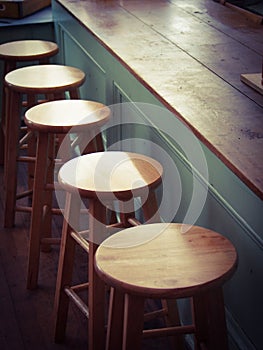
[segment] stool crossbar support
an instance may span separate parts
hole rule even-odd
[[[68,297],[70,297],[71,300],[74,301],[75,304],[88,319],[89,317],[89,309],[87,305],[78,295],[73,289],[69,287],[65,287],[64,290]]]
[[[143,330],[142,336],[144,338],[168,336],[172,336],[180,334],[192,334],[195,332],[195,328],[194,325],[188,325],[186,326],[179,326],[171,327],[159,328],[147,330]]]

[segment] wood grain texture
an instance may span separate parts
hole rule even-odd
[[[63,92],[68,90],[75,89],[83,84],[85,80],[85,73],[79,69],[74,67],[69,67],[61,65],[50,64],[48,65],[42,65],[23,67],[10,72],[5,76],[5,83],[9,88],[22,93],[56,93]]]
[[[241,74],[241,81],[243,82],[257,91],[261,94],[263,95],[262,73],[257,73],[253,74]]]
[[[211,151],[259,197],[263,198],[262,164],[261,159],[263,147],[263,125],[262,121],[263,103],[262,95],[240,81],[240,74],[260,72],[262,63],[263,41],[263,30],[261,25],[247,20],[244,15],[211,0],[169,1],[115,1],[99,2],[87,1],[78,3],[66,0],[56,0],[63,6],[119,61],[125,68],[167,108],[184,123],[188,125],[193,132]],[[249,130],[250,134],[244,131]]]
[[[151,224],[128,229],[110,237],[99,247],[96,255],[97,273],[108,283],[118,289],[137,294],[151,296],[157,295],[162,296],[185,297],[202,290],[220,285],[232,275],[236,267],[237,261],[237,254],[232,244],[224,237],[210,230],[199,227],[179,224]]]
[[[95,130],[99,130],[98,128],[104,124],[109,120],[111,112],[109,108],[98,102],[76,99],[78,100],[61,100],[44,103],[37,105],[26,111],[24,119],[26,124],[31,128],[43,132],[62,133],[66,133],[72,130],[75,132],[80,131],[85,127],[90,129],[95,128]]]
[[[4,43],[0,45],[0,59],[5,60],[5,61],[10,60],[18,62],[20,61],[41,60],[45,58],[50,57],[56,54],[59,50],[58,45],[54,42],[39,40],[21,40],[17,41],[13,41]]]
[[[130,152],[107,151],[82,156],[71,160],[61,167],[59,174],[59,180],[63,188],[73,193],[77,187],[81,196],[94,198],[95,197],[106,199],[107,198],[113,200],[117,198],[126,200],[142,194],[143,189],[146,197],[150,189],[155,188],[160,184],[163,171],[161,164],[153,159],[144,155]],[[71,171],[75,168],[75,172]]]

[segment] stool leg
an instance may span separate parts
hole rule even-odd
[[[226,326],[224,305],[222,288],[218,288],[207,292],[197,296],[197,295],[193,297],[193,307],[194,321],[196,329],[195,337],[196,339],[196,349],[201,349],[201,344],[204,343],[209,350],[227,350],[228,348],[227,330]]]
[[[66,196],[65,211],[65,217],[63,223],[61,242],[59,260],[55,294],[54,303],[54,336],[55,342],[62,342],[64,338],[66,326],[69,303],[69,298],[64,291],[65,287],[71,285],[74,263],[75,249],[76,243],[70,233],[72,229],[68,222],[70,222],[74,228],[78,227],[78,221],[80,209],[80,201],[73,195],[67,192]]]
[[[59,93],[55,93],[51,95],[48,95],[48,100],[61,100],[65,99],[65,92],[57,92]]]
[[[1,119],[0,134],[0,165],[3,165],[4,163],[4,143],[5,145],[4,137],[5,139],[4,130],[5,126],[4,125],[4,121]],[[3,118],[4,118],[4,115],[2,111],[2,115],[1,118]]]
[[[79,99],[80,97],[80,93],[78,88],[74,88],[74,89],[69,90],[70,99]]]
[[[143,206],[143,210],[144,216],[146,221],[153,223],[154,222],[159,222],[161,221],[158,209],[158,205],[156,197],[154,191],[150,191],[148,197]],[[177,302],[175,299],[169,299],[165,300],[161,300],[162,304],[167,308],[167,316],[165,317],[166,325],[169,326],[173,325],[174,326],[180,325],[180,320]],[[172,338],[172,342],[174,347],[179,350],[180,349],[184,349],[184,341],[182,335],[177,335]]]
[[[143,212],[145,220],[148,223],[153,223],[160,222],[160,215],[158,209],[158,205],[155,193],[153,193],[155,192],[150,190],[147,198],[145,202],[142,207]]]
[[[46,58],[42,58],[39,60],[39,64],[48,64],[50,61],[49,57],[44,57]]]
[[[98,276],[94,267],[94,257],[99,244],[100,244],[105,237],[106,232],[106,228],[105,224],[106,220],[106,209],[100,201],[96,199],[92,199],[89,203],[90,234],[89,241],[89,290],[88,294],[89,306],[89,349],[96,350],[105,350],[105,284]]]
[[[122,350],[132,350],[136,349],[137,350],[141,349],[142,337],[143,328],[144,320],[144,298],[138,296],[126,294],[124,304],[124,318],[123,339],[123,343]]]
[[[80,150],[81,154],[86,154],[98,151],[103,151],[104,149],[104,147],[100,144],[97,143],[97,138],[95,132],[89,131],[91,132],[87,132],[84,134],[80,135],[81,142],[80,145]],[[102,141],[101,142],[102,144]]]
[[[97,132],[96,139],[97,152],[101,152],[105,150],[105,146],[104,148],[102,133],[100,131],[98,134]]]
[[[147,194],[147,198],[141,198],[144,202],[142,206],[142,209],[145,221],[149,221],[147,223],[160,222],[160,216],[158,210],[158,205],[156,197],[154,191],[150,190]],[[120,202],[120,214],[121,222],[123,223],[124,227],[128,227],[131,225],[128,221],[128,219],[132,218],[135,216],[134,212],[135,210],[134,205],[134,201],[135,200],[131,199],[129,201],[125,202]]]
[[[16,199],[17,175],[17,166],[18,144],[19,137],[20,115],[20,105],[21,99],[20,94],[15,92],[7,91],[8,97],[7,105],[8,113],[6,116],[6,126],[5,149],[5,162],[4,173],[5,195],[5,204],[4,223],[4,227],[10,227],[14,226],[15,209]]]
[[[36,139],[33,133],[32,137],[30,137],[27,143],[27,152],[28,156],[33,157],[35,156],[36,150]],[[27,167],[28,169],[28,189],[32,189],[33,188],[34,178],[35,164],[33,163],[28,163]],[[36,96],[33,94],[28,94],[26,99],[27,103],[27,109],[29,109],[35,105],[37,104],[37,96]]]
[[[8,121],[11,118],[7,117],[10,115],[11,111],[10,112],[12,95],[11,92],[6,86],[5,88],[5,97],[6,101],[5,102],[4,115],[4,119],[1,120],[3,134],[4,142],[4,154],[3,152],[4,160],[4,164],[8,163],[7,162],[8,155],[7,148],[8,138],[7,140],[8,134],[8,132],[7,131],[9,126]]]
[[[43,207],[43,217],[42,236],[43,240],[41,246],[41,252],[50,252],[51,248],[50,244],[43,241],[47,238],[50,238],[52,235],[52,212],[53,190],[45,188],[45,194]],[[45,187],[48,184],[53,185],[54,181],[54,173],[55,151],[55,134],[49,134],[48,150],[48,154],[46,168],[46,176]]]
[[[164,304],[167,309],[167,314],[165,317],[166,326],[168,327],[173,326],[180,326],[181,324],[180,317],[178,309],[177,300],[175,299],[165,299],[167,300],[162,300],[162,304],[163,306]],[[174,349],[181,350],[185,349],[184,344],[184,339],[182,335],[176,335],[170,338]]]
[[[7,101],[6,90],[5,84],[3,82],[2,95],[2,102],[1,119],[0,138],[0,165],[4,164],[5,135],[6,119],[6,105]],[[16,68],[16,62],[14,61],[7,61],[5,63],[4,61],[4,66],[3,79],[7,73]]]
[[[107,329],[106,350],[121,350],[122,348],[123,323],[124,313],[124,294],[120,292],[113,288],[111,288],[110,293],[109,310],[108,315]]]
[[[56,148],[57,158],[62,160],[63,164],[64,163],[74,157],[73,151],[71,145],[70,135],[66,134],[56,134]]]
[[[32,208],[30,230],[29,253],[28,265],[27,280],[27,289],[33,289],[37,287],[38,274],[39,268],[40,250],[41,238],[43,226],[43,210],[45,199],[46,172],[47,168],[47,156],[49,140],[49,135],[46,133],[39,133],[38,137],[34,179],[33,193]]]
[[[136,217],[135,216],[134,199],[130,199],[130,200],[125,202],[121,201],[119,201],[120,218],[121,224],[122,222],[123,227],[129,227],[131,226],[128,220],[128,219]]]

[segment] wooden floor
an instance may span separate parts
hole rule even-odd
[[[39,280],[39,288],[33,292],[26,289],[26,277],[28,242],[29,214],[23,213],[16,213],[16,226],[11,229],[3,229],[3,167],[0,166],[0,186],[1,190],[0,205],[0,350],[45,350],[88,349],[87,340],[88,335],[87,330],[87,321],[85,318],[74,305],[70,304],[70,308],[68,320],[66,338],[64,344],[54,344],[52,335],[53,327],[53,301],[59,248],[55,246],[51,253],[41,253],[41,264]],[[77,251],[75,281],[85,281],[86,277],[86,272],[87,256],[79,248]],[[167,339],[143,340],[143,349],[167,350],[172,348]],[[54,223],[54,230],[55,234],[59,234],[61,227],[61,219],[57,219]],[[19,181],[23,180],[24,171],[21,171]]]

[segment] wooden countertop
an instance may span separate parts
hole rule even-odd
[[[211,0],[176,0],[172,1],[158,0],[135,1],[129,0],[91,1],[55,0],[62,5],[95,36],[104,47],[108,50],[154,95],[171,111],[192,129],[196,136],[213,152],[259,197],[263,199],[263,96],[239,80],[241,73],[261,73],[263,50],[263,25],[249,20],[241,13]]]

